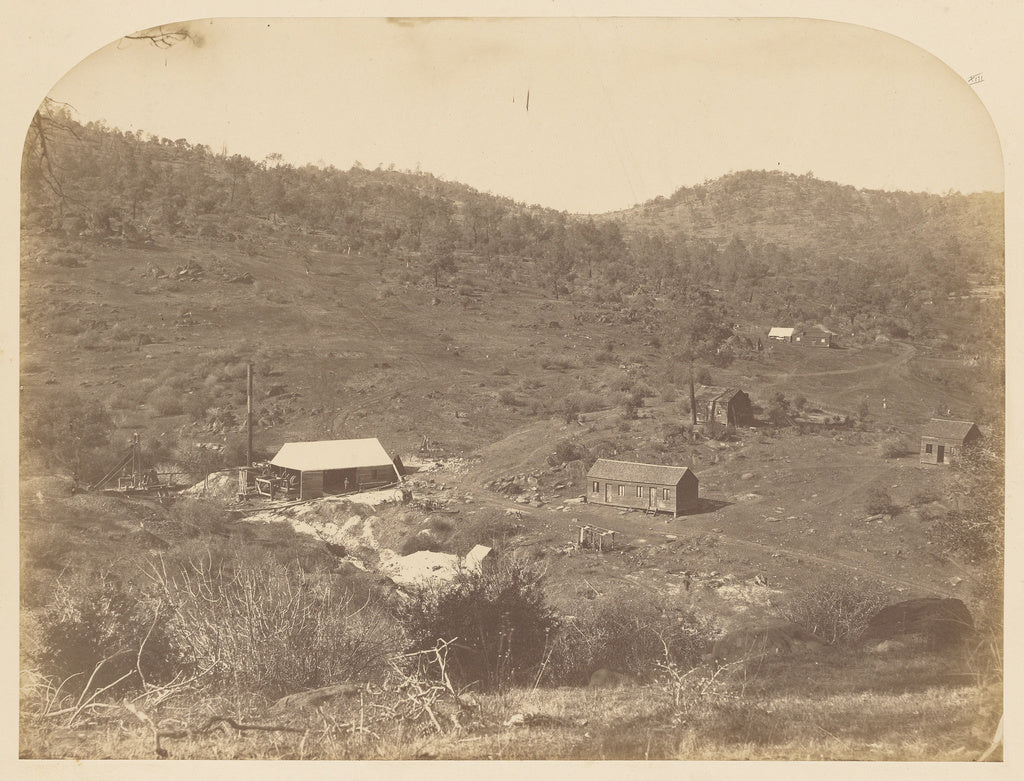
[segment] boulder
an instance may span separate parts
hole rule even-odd
[[[930,597],[910,600],[887,606],[874,615],[869,621],[863,636],[865,642],[875,645],[885,640],[917,638],[930,648],[941,649],[959,644],[974,632],[973,618],[965,605],[960,599],[946,599]]]

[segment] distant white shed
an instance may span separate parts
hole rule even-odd
[[[779,341],[792,342],[796,329],[793,327],[772,327],[768,334],[768,339]]]
[[[482,545],[476,545],[467,555],[463,562],[463,568],[470,573],[479,574],[484,574],[487,568],[493,565],[496,556],[492,548]]]

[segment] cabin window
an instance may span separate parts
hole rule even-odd
[[[617,486],[617,495],[621,497],[622,496],[624,496],[624,486],[620,484],[620,485]]]
[[[668,500],[670,497],[670,491],[668,488],[664,488],[666,489],[663,489],[663,500]]]
[[[599,482],[595,481],[592,484],[592,493],[596,493],[595,494],[599,492]]]
[[[637,497],[642,499],[643,495],[643,487],[641,486],[637,486]]]
[[[933,445],[931,444],[926,444],[925,447],[925,453],[930,455],[933,451]]]

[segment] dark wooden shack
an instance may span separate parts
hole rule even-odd
[[[654,465],[605,459],[599,459],[589,471],[587,477],[588,487],[587,498],[589,503],[645,510],[651,512],[668,512],[679,516],[698,503],[699,478],[687,467]]]
[[[964,447],[980,439],[982,435],[975,422],[944,419],[932,419],[923,429],[921,437],[920,462],[928,464],[951,464],[960,459]]]
[[[793,342],[802,346],[819,347],[829,348],[833,346],[833,340],[834,334],[826,329],[817,327],[800,330],[793,336]]]
[[[316,498],[325,494],[339,494],[376,488],[399,482],[399,476],[393,461],[376,438],[286,443],[270,462],[272,466],[297,479],[298,499]]]
[[[753,408],[749,396],[740,389],[702,386],[695,393],[697,416],[697,422],[717,422],[731,426],[750,426],[754,424]]]

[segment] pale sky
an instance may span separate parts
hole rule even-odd
[[[113,126],[197,142],[259,160],[276,151],[296,165],[312,162],[347,169],[355,162],[421,170],[520,201],[576,212],[602,212],[622,208],[735,170],[781,170],[868,188],[968,192],[1003,189],[1002,158],[994,127],[974,88],[934,56],[899,38],[852,24],[792,19],[560,19],[392,22],[380,20],[219,19],[194,24],[202,45],[182,43],[163,51],[141,41],[115,41],[74,67],[49,94],[74,106],[82,120],[103,119]]]

